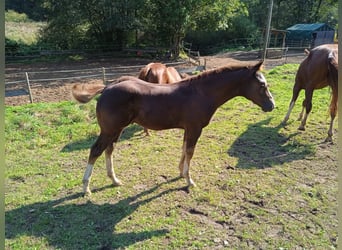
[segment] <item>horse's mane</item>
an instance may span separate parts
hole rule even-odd
[[[259,62],[255,63],[251,62],[234,60],[232,62],[227,65],[213,69],[205,71],[202,73],[198,75],[187,78],[182,81],[185,81],[190,80],[188,81],[198,80],[202,79],[214,74],[219,74],[225,72],[232,72],[238,70],[240,70],[244,68],[249,69],[254,67],[261,63]]]

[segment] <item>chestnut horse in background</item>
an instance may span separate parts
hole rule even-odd
[[[184,134],[181,158],[179,164],[180,176],[186,178],[188,187],[195,185],[189,173],[190,163],[195,147],[203,128],[207,126],[216,110],[227,101],[237,96],[243,96],[259,106],[266,112],[273,111],[275,104],[272,96],[269,91],[265,77],[259,70],[263,62],[251,65],[243,61],[238,64],[207,71],[197,76],[185,79],[183,81],[172,84],[154,84],[132,77],[126,77],[117,83],[105,86],[101,84],[94,85],[88,84],[77,84],[73,86],[72,93],[76,100],[85,103],[89,101],[98,94],[101,94],[98,99],[96,107],[96,113],[99,126],[101,130],[98,138],[91,148],[86,169],[83,178],[83,189],[86,195],[91,193],[89,186],[94,164],[99,156],[105,151],[107,174],[115,185],[121,185],[120,180],[115,176],[112,160],[112,153],[115,145],[125,127],[134,122],[149,129],[160,130],[179,128],[184,129]]]
[[[309,51],[305,51],[308,55],[300,65],[296,75],[292,98],[289,107],[288,111],[283,121],[285,125],[287,121],[298,97],[300,90],[305,89],[305,98],[302,104],[302,110],[299,117],[301,124],[298,129],[301,130],[305,130],[306,121],[309,114],[312,109],[312,102],[313,92],[315,89],[319,89],[330,86],[332,92],[332,96],[330,106],[330,113],[331,119],[327,137],[325,141],[327,142],[332,141],[333,129],[333,122],[337,114],[338,90],[338,44],[331,44],[327,45],[321,45]],[[304,110],[306,111],[303,119]]]
[[[173,67],[168,67],[164,64],[160,63],[150,63],[143,68],[142,68],[139,74],[138,78],[145,81],[153,83],[172,83],[177,82],[182,80],[181,76],[180,75],[177,70]]]
[[[163,83],[170,84],[168,83],[173,83],[183,80],[177,70],[173,67],[168,67],[164,64],[160,63],[150,63],[143,68],[142,68],[139,74],[138,78],[145,81],[152,83],[158,83],[158,84]],[[147,136],[149,135],[148,129],[144,127],[144,131]]]

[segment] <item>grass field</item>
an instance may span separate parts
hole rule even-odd
[[[216,249],[224,248],[231,249],[336,249],[337,236],[337,144],[323,143],[327,133],[329,121],[328,107],[330,92],[326,89],[315,92],[312,112],[309,117],[306,132],[298,131],[299,123],[296,119],[301,109],[302,93],[286,127],[280,125],[287,110],[298,65],[288,64],[265,72],[277,105],[276,109],[270,113],[264,113],[248,100],[238,97],[224,104],[217,112],[200,137],[191,165],[192,177],[198,186],[189,192],[184,191],[185,180],[178,178],[178,164],[181,153],[182,130],[151,131],[151,137],[144,137],[142,127],[133,124],[125,130],[114,152],[114,163],[117,175],[125,184],[120,187],[112,187],[106,175],[103,155],[96,163],[91,183],[92,197],[83,197],[81,182],[90,148],[99,131],[95,117],[95,100],[83,106],[72,102],[50,103],[41,103],[5,108],[5,144],[6,182],[5,207],[6,224],[5,241],[6,249]],[[337,129],[333,138],[337,141]]]

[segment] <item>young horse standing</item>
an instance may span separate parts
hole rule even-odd
[[[164,64],[160,63],[150,63],[143,68],[142,68],[139,74],[138,78],[147,82],[160,84],[161,83],[174,83],[182,80],[182,79],[177,70],[173,67],[168,67]],[[148,129],[144,127],[144,131],[147,136],[149,135]]]
[[[114,185],[122,184],[115,175],[112,162],[112,154],[114,146],[124,128],[133,122],[150,129],[159,130],[178,128],[184,129],[182,153],[179,165],[180,176],[186,178],[188,186],[195,185],[189,174],[190,161],[194,153],[195,147],[203,128],[208,125],[217,108],[229,100],[237,96],[243,96],[261,107],[263,111],[268,112],[274,109],[275,104],[264,77],[259,70],[263,62],[252,65],[242,63],[205,72],[197,76],[172,84],[154,84],[143,81],[137,78],[130,77],[123,81],[108,86],[102,85],[85,85],[77,84],[73,86],[72,93],[76,100],[86,103],[97,94],[102,93],[98,100],[96,108],[97,119],[101,130],[99,137],[91,148],[87,166],[83,179],[83,189],[86,194],[91,194],[89,184],[95,162],[100,155],[105,151],[107,173]]]
[[[299,93],[302,89],[305,89],[305,98],[302,104],[302,112],[300,113],[299,120],[301,120],[301,124],[298,129],[301,130],[305,130],[306,121],[309,114],[312,109],[312,102],[313,92],[315,89],[319,89],[330,86],[332,90],[332,97],[330,105],[330,113],[331,119],[327,137],[325,141],[332,141],[333,129],[333,122],[337,113],[338,89],[338,44],[330,44],[328,45],[321,45],[308,52],[308,56],[300,65],[296,75],[292,98],[289,107],[288,111],[283,121],[285,125],[287,121],[298,97]],[[304,110],[306,111],[303,119]]]

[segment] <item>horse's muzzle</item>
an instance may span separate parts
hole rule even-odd
[[[273,110],[275,107],[275,103],[270,101],[270,102],[263,103],[265,104],[262,106],[262,110],[265,112],[269,112]]]

